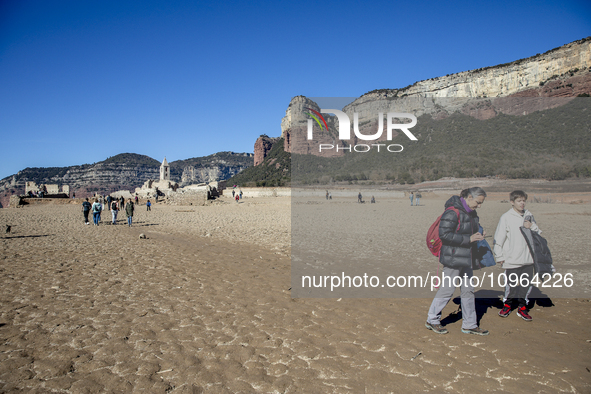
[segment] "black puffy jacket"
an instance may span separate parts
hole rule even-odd
[[[478,232],[479,226],[479,219],[475,210],[468,213],[462,203],[459,196],[452,196],[445,204],[446,210],[441,217],[439,228],[439,236],[442,242],[440,257],[440,261],[444,266],[456,269],[473,267],[475,260],[475,254],[476,242],[470,244],[470,236]],[[451,209],[447,210],[448,207],[453,207],[459,210],[459,219],[460,225],[458,230],[458,215]]]

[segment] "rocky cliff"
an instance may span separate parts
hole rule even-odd
[[[284,150],[284,143],[282,138],[272,139],[262,135],[257,141],[263,141],[259,146],[269,150],[264,152],[264,157],[258,165],[248,168],[228,180],[228,184],[236,184],[242,187],[255,186],[285,186],[290,184],[291,174],[291,155]]]
[[[306,114],[310,113],[309,108],[319,112],[320,109],[317,103],[303,96],[298,96],[293,98],[289,104],[281,124],[285,151],[301,154],[316,154],[316,147],[320,144],[332,144],[341,146],[345,145],[343,141],[338,140],[336,130],[337,121],[334,116],[323,115],[328,125],[328,130],[321,129],[314,127],[314,132],[311,140],[307,140],[307,122],[310,117]],[[339,154],[330,152],[325,157],[330,157]]]
[[[357,105],[364,102],[387,97],[418,96],[446,98],[455,97],[500,97],[513,95],[525,91],[531,91],[528,95],[549,96],[561,95],[566,96],[575,96],[580,93],[589,93],[583,86],[573,87],[557,93],[548,88],[541,89],[546,82],[568,78],[578,75],[586,75],[591,61],[591,37],[585,38],[528,58],[517,60],[513,62],[420,81],[401,89],[387,89],[375,90],[362,96],[350,105]]]
[[[262,135],[255,141],[254,150],[254,166],[260,165],[271,150],[273,145],[277,142],[279,138],[271,138],[266,135]]]
[[[245,169],[253,165],[253,153],[220,152],[215,154],[204,157],[175,161],[170,163],[171,171],[171,176],[175,181],[179,182],[181,187],[194,184],[228,179]]]
[[[509,63],[420,81],[401,89],[382,89],[369,92],[355,100],[343,109],[353,122],[353,112],[358,113],[360,130],[376,130],[378,125],[377,113],[400,112],[411,113],[418,117],[424,114],[431,114],[434,118],[443,119],[455,111],[480,119],[488,119],[500,113],[513,115],[530,113],[535,110],[546,109],[565,104],[568,100],[561,99],[591,94],[591,36],[534,56]],[[316,104],[301,95],[292,99],[281,122],[282,137],[284,137],[286,151],[304,154],[317,151],[311,148],[321,143],[338,144],[334,131],[330,130],[331,116],[325,116],[329,125],[329,131],[318,130],[314,132],[314,141],[307,141],[305,131],[308,117],[304,112],[304,107],[312,107]],[[556,99],[539,102],[533,100],[512,100],[512,98],[541,97]],[[355,144],[359,141],[354,137],[349,143]]]
[[[103,194],[119,190],[133,190],[137,187],[141,187],[144,182],[150,179],[157,180],[159,175],[160,162],[147,156],[127,153],[115,156],[99,163],[65,167],[43,168],[27,168],[13,175],[0,180],[0,207],[6,207],[12,194],[24,194],[26,181],[31,181],[41,184],[47,184],[70,185],[70,193],[76,193],[77,198],[92,195],[96,192]],[[209,156],[176,161],[170,163],[171,173],[171,180],[178,182],[183,186],[191,184],[227,179],[253,164],[253,153],[245,153],[221,152]]]

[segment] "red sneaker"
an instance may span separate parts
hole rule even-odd
[[[504,307],[499,311],[498,315],[501,317],[505,318],[509,316],[511,314],[512,310],[511,306],[507,304],[504,304]]]
[[[528,313],[528,312],[525,306],[521,306],[523,307],[518,308],[517,313],[520,317],[526,321],[532,321],[533,319]]]

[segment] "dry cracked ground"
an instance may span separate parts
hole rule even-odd
[[[104,214],[101,226],[83,225],[78,206],[42,206],[0,210],[0,224],[13,224],[13,232],[0,237],[0,392],[13,393],[132,393],[322,393],[463,392],[591,393],[591,324],[589,299],[554,299],[554,306],[537,305],[531,312],[535,320],[528,324],[513,314],[506,320],[498,317],[498,300],[479,300],[481,325],[492,332],[487,338],[462,334],[455,301],[444,309],[449,335],[437,335],[423,327],[430,299],[291,299],[289,262],[290,200],[281,198],[205,207],[155,206],[150,214],[138,210],[135,226],[128,228],[121,217],[115,226],[105,224],[111,216]],[[388,209],[403,209],[403,200],[390,202]],[[588,250],[568,252],[574,259],[582,258]],[[588,216],[575,223],[585,226]],[[142,232],[148,239],[138,239]]]

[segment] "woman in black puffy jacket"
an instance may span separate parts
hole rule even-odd
[[[440,262],[444,266],[440,286],[430,308],[425,326],[429,329],[440,334],[444,334],[448,332],[441,324],[441,312],[452,297],[456,288],[461,287],[462,333],[481,335],[488,335],[489,332],[478,327],[473,288],[470,284],[470,279],[473,275],[472,267],[475,261],[475,250],[477,241],[483,240],[485,234],[479,233],[479,219],[475,209],[480,208],[486,197],[485,191],[480,186],[462,190],[460,196],[452,196],[446,203],[439,227],[439,236],[442,242],[440,257]]]

